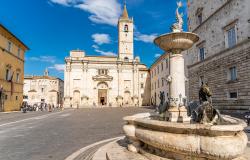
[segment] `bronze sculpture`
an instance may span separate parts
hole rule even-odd
[[[160,103],[158,107],[157,108],[157,109],[159,113],[160,114],[164,113],[168,110],[169,106],[169,104],[166,100],[165,102],[165,95],[164,91],[161,92],[160,90],[160,96],[159,94],[160,102]]]

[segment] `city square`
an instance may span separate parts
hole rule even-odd
[[[250,1],[244,0],[228,0],[216,1],[196,0],[178,1],[172,0],[168,2],[161,0],[157,3],[152,0],[147,1],[89,0],[46,0],[46,2],[33,2],[33,14],[28,10],[20,13],[19,8],[0,23],[0,127],[0,159],[53,159],[76,160],[173,160],[177,159],[212,160],[239,160],[250,159],[249,127],[250,117],[250,23],[249,13],[250,9]],[[10,19],[11,15],[20,20],[28,16],[35,28],[30,27],[23,23],[16,22],[16,27]],[[10,3],[3,2],[4,7],[0,14],[5,15]],[[30,7],[19,2],[19,6]]]

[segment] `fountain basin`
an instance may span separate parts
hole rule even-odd
[[[127,137],[132,141],[136,140],[141,142],[139,152],[144,153],[155,155],[166,158],[175,159],[190,159],[188,158],[197,159],[231,159],[238,158],[243,153],[248,141],[247,137],[243,130],[246,126],[245,122],[239,119],[227,116],[224,116],[225,119],[230,122],[230,124],[220,125],[207,125],[201,124],[181,123],[177,123],[164,121],[154,120],[149,117],[153,116],[148,114],[141,114],[123,118],[128,123],[124,126],[124,130]]]
[[[158,46],[165,51],[181,50],[182,51],[186,50],[192,47],[194,43],[196,43],[199,39],[198,35],[190,32],[175,32],[173,33],[165,34],[158,37],[154,40],[154,43]]]

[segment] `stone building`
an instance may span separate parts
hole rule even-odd
[[[198,100],[198,94],[199,88],[202,82],[207,83],[213,92],[213,101],[214,105],[221,109],[235,109],[250,108],[250,0],[189,0],[188,15],[188,27],[190,32],[194,32],[200,36],[200,41],[186,53],[186,64],[188,69],[189,87],[189,100]]]
[[[0,25],[0,111],[15,111],[19,110],[23,100],[23,91],[24,69],[24,57],[25,53],[28,49],[28,48],[25,44],[6,28],[1,24]]]
[[[165,100],[167,101],[169,93],[169,84],[167,83],[167,79],[169,75],[169,55],[170,54],[166,53],[162,55],[151,65],[150,70],[151,81],[150,79],[151,86],[151,105],[158,105],[160,104],[160,100],[159,95],[160,97],[160,92],[164,92],[165,96]]]
[[[125,5],[123,14],[120,18],[118,24],[118,32],[119,36],[118,43],[118,56],[87,56],[84,51],[80,51],[78,50],[70,52],[70,56],[65,58],[66,67],[64,75],[65,79],[65,97],[64,106],[76,108],[77,107],[102,106],[133,106],[150,105],[150,85],[149,83],[150,79],[146,65],[142,64],[139,57],[134,58],[133,31],[133,19],[129,18]]]
[[[25,76],[24,79],[24,97],[27,102],[31,105],[38,104],[42,102],[56,106],[63,103],[64,91],[64,81],[59,78],[53,77],[48,75],[48,71],[47,68],[43,76]]]

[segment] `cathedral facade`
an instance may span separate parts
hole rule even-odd
[[[134,57],[134,45],[133,40],[134,36],[133,29],[133,19],[129,18],[126,7],[125,5],[123,13],[118,22],[118,56],[87,56],[84,51],[76,50],[70,52],[70,56],[65,58],[65,68],[64,77],[65,81],[64,85],[64,108],[70,107],[75,108],[101,106],[115,107],[124,106],[135,106],[150,105],[150,80],[149,71],[146,65],[142,64],[139,57]]]

